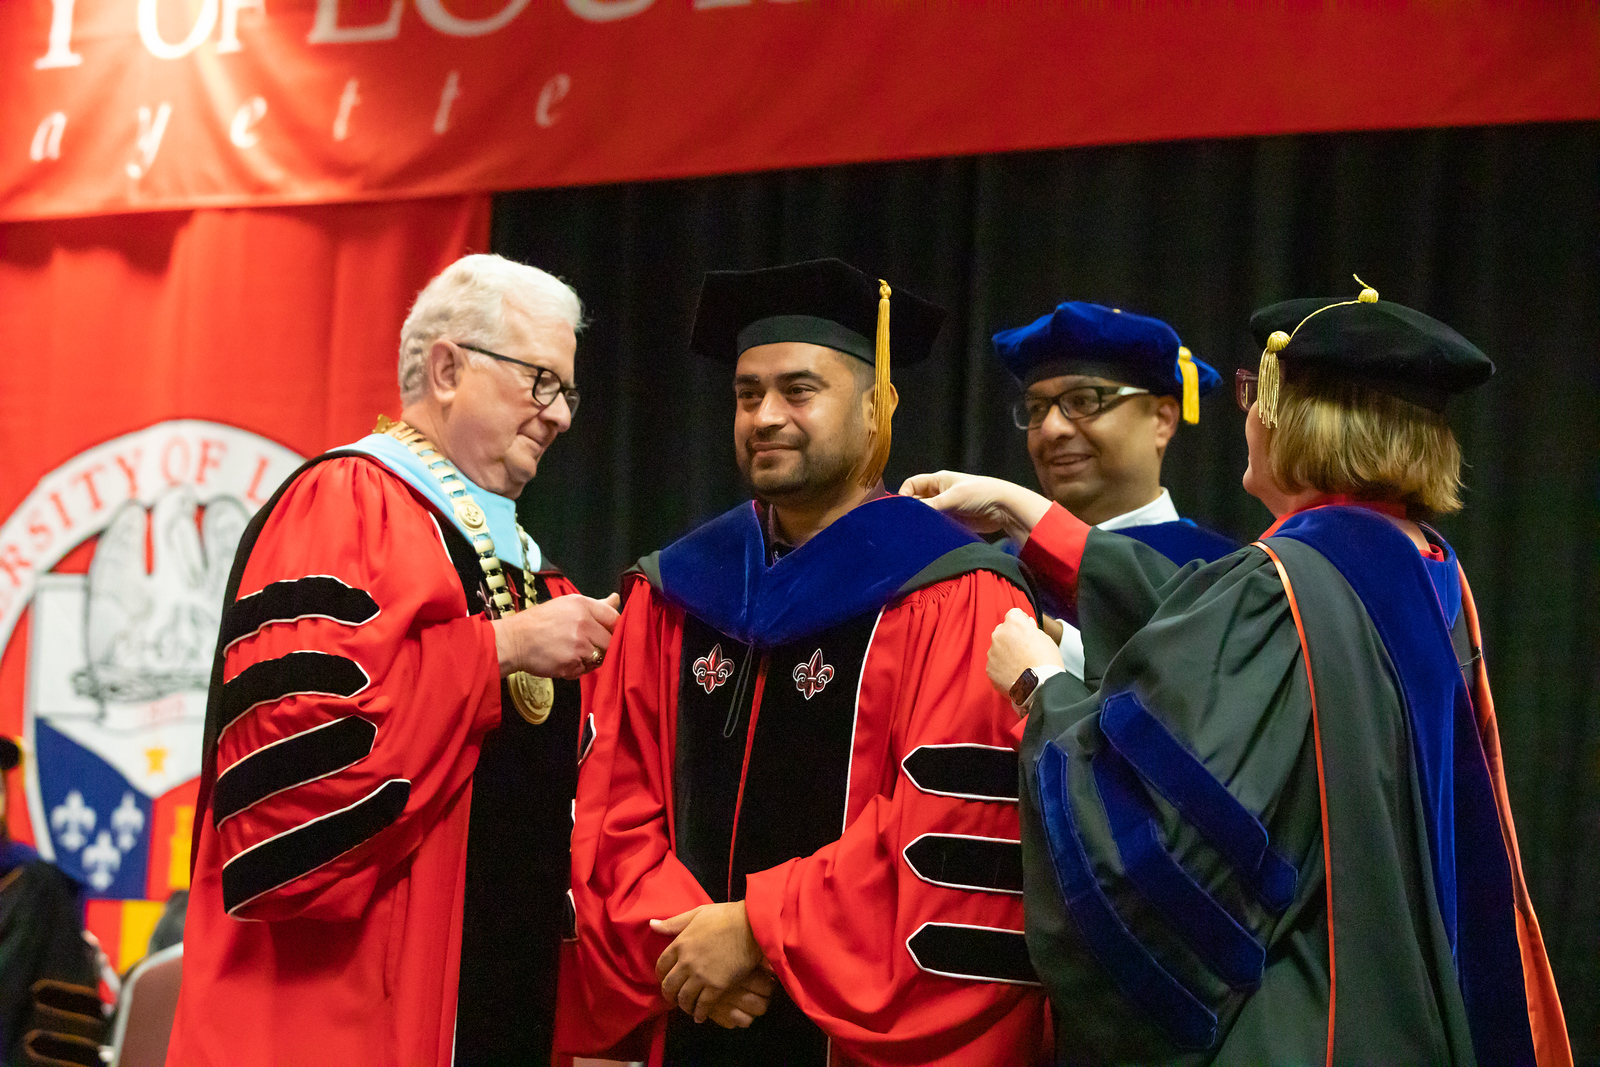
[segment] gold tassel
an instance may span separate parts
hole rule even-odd
[[[879,301],[875,349],[875,378],[874,393],[875,415],[874,437],[859,483],[864,488],[871,488],[880,481],[888,460],[891,442],[891,422],[898,400],[897,393],[891,381],[890,368],[890,302],[891,288],[887,282],[880,279]]]
[[[1277,405],[1281,376],[1278,354],[1290,343],[1293,336],[1280,330],[1272,333],[1262,354],[1258,374],[1257,413],[1264,426],[1271,428],[1277,425]],[[1379,299],[1378,292],[1353,274],[1353,278],[1363,287],[1355,301],[1342,301],[1317,309],[1300,321],[1295,328],[1295,333],[1313,317],[1333,308],[1361,304],[1377,303]]]
[[[1182,417],[1185,422],[1192,425],[1199,424],[1199,373],[1190,350],[1180,345],[1178,352],[1178,367],[1182,381]]]
[[[1256,404],[1258,417],[1265,427],[1271,428],[1277,425],[1277,406],[1281,373],[1277,354],[1290,342],[1290,335],[1280,330],[1270,335],[1260,361]]]

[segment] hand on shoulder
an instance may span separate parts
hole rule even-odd
[[[618,619],[618,594],[599,600],[577,594],[568,594],[527,608],[508,618],[495,620],[496,649],[502,676],[521,670],[537,677],[572,679],[600,666]]]
[[[1049,509],[1051,501],[1036,492],[998,478],[947,471],[912,476],[901,485],[900,494],[923,500],[928,505],[949,515],[980,535],[1002,531],[1020,543],[1026,540],[1033,528]]]
[[[994,631],[986,663],[986,673],[995,689],[1002,695],[1009,696],[1011,688],[1026,669],[1060,665],[1060,650],[1054,641],[1037,626],[1034,619],[1024,611],[1013,607]]]

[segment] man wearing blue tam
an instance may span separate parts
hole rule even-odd
[[[951,489],[959,477],[964,491],[1033,496],[1038,507],[1021,510],[1047,515],[1048,501],[1054,501],[1082,522],[1139,539],[1180,565],[1198,558],[1210,562],[1238,548],[1232,541],[1179,516],[1161,480],[1161,462],[1180,420],[1195,425],[1199,420],[1199,398],[1220,383],[1219,374],[1184,347],[1173,328],[1159,319],[1087,302],[1069,301],[1027,325],[995,333],[993,340],[999,360],[1025,390],[1012,411],[1016,425],[1027,432],[1027,448],[1045,499],[997,479],[968,479],[943,472],[911,478],[900,491],[928,499]],[[1062,662],[1073,675],[1083,678],[1085,667],[1082,637],[1072,625],[1062,624]],[[1064,592],[1043,588],[1047,602],[1065,600]]]

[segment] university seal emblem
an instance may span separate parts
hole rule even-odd
[[[114,928],[127,942],[120,953],[107,945],[114,966],[144,950],[136,941],[172,890],[186,887],[206,698],[225,585],[238,542],[251,516],[302,460],[293,452],[253,433],[208,421],[164,422],[89,448],[44,477],[0,527],[0,693],[21,693],[27,811],[38,850],[89,889],[91,927]]]

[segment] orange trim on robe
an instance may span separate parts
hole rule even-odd
[[[1512,873],[1518,939],[1521,952],[1527,1001],[1536,1058],[1540,1067],[1570,1067],[1574,1062],[1559,996],[1542,937],[1542,933],[1527,890],[1505,779],[1495,711],[1485,663],[1479,617],[1466,575],[1458,563],[1463,607],[1476,663],[1472,698]]]

